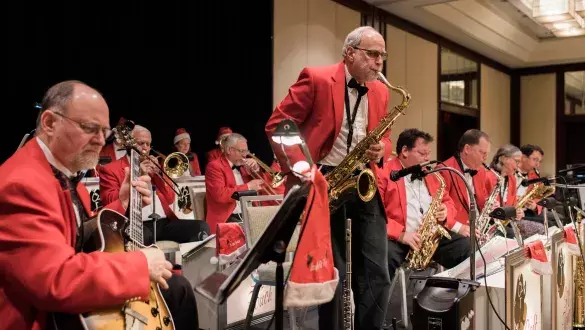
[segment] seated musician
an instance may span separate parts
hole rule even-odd
[[[178,128],[175,134],[174,141],[174,146],[177,151],[182,153],[186,155],[189,159],[189,167],[190,171],[185,173],[193,176],[201,176],[201,171],[197,154],[191,151],[191,138],[189,133],[183,128]]]
[[[217,146],[216,148],[211,150],[207,152],[206,156],[207,164],[214,160],[222,157],[223,153],[223,142],[225,138],[229,135],[233,133],[231,129],[228,127],[221,127],[219,130],[215,143]]]
[[[431,174],[421,178],[411,174],[399,179],[395,182],[389,179],[390,172],[419,164],[428,161],[431,153],[429,144],[433,141],[432,136],[417,129],[407,129],[400,134],[397,141],[396,149],[398,156],[386,162],[385,167],[386,175],[379,179],[380,190],[382,194],[387,217],[388,253],[389,276],[393,279],[396,269],[400,267],[410,250],[418,251],[422,246],[430,243],[422,240],[418,231],[422,224],[423,217],[429,212],[429,208],[439,189],[440,183],[436,175]],[[470,250],[469,241],[464,236],[448,230],[451,239],[442,238],[432,258],[446,268],[452,268],[469,257]],[[434,212],[433,217],[438,223],[449,230],[455,225],[455,211],[453,203],[448,193],[444,191],[440,205]]]
[[[109,130],[109,108],[99,92],[79,81],[65,81],[52,86],[44,96],[35,136],[0,166],[0,274],[0,327],[4,329],[48,329],[53,322],[52,313],[76,314],[104,309],[121,307],[125,301],[137,297],[148,299],[151,281],[160,283],[163,295],[171,293],[167,286],[178,287],[187,280],[171,274],[172,265],[166,260],[162,251],[152,248],[123,253],[82,252],[82,224],[94,215],[89,206],[89,195],[84,186],[79,184],[80,172],[95,166]],[[196,306],[192,289],[174,293],[182,307],[189,310],[189,316],[173,315],[177,324],[185,316],[190,326],[197,328]],[[121,181],[122,188],[106,207],[124,214],[129,204],[130,179],[127,171]],[[144,205],[152,202],[147,185],[150,177],[142,176],[132,184],[141,195]]]
[[[498,195],[500,205],[512,206],[516,206],[518,201],[517,190],[517,183],[516,172],[521,161],[521,152],[519,148],[510,144],[506,144],[498,149],[490,165],[491,168],[504,178],[504,184],[500,187],[500,191]],[[544,234],[544,226],[539,223],[523,220],[524,214],[523,208],[517,208],[516,215],[517,224],[520,230],[522,237],[526,238],[538,233],[538,234]],[[509,224],[506,228],[506,236],[509,238],[514,237],[514,232]],[[489,173],[491,179],[495,183],[497,179],[494,173]]]
[[[197,241],[200,230],[199,224],[195,221],[179,220],[171,208],[176,197],[170,181],[154,163],[158,163],[156,157],[150,155],[148,159],[142,160],[140,167],[143,173],[147,173],[151,180],[150,190],[154,185],[156,193],[153,199],[153,204],[142,207],[142,212],[144,243],[148,245],[154,243],[154,230],[155,222],[150,220],[157,214],[159,219],[156,223],[156,241],[167,240],[174,241],[178,243],[185,243]],[[124,157],[100,168],[100,196],[102,203],[108,203],[119,194],[124,173],[124,168],[129,167],[129,157]],[[150,131],[142,126],[136,125],[132,132],[137,148],[149,155],[152,139]]]
[[[456,154],[443,162],[444,165],[455,169],[464,175],[472,190],[475,195],[477,201],[478,213],[482,211],[487,200],[493,188],[493,184],[487,175],[487,171],[483,165],[487,160],[491,145],[489,137],[485,132],[475,129],[470,129],[465,132],[459,140]],[[443,177],[447,186],[447,191],[454,203],[456,212],[456,223],[452,230],[466,236],[470,236],[469,227],[469,193],[462,179],[457,175],[448,171],[440,171]]]
[[[233,133],[224,139],[224,154],[219,158],[212,161],[207,165],[205,173],[206,195],[206,201],[207,209],[206,220],[210,228],[210,233],[215,233],[217,223],[232,222],[242,222],[240,202],[232,198],[232,194],[237,191],[253,190],[258,191],[262,188],[263,180],[259,179],[252,179],[250,173],[259,171],[259,167],[256,161],[246,157],[249,152],[248,148],[247,141],[243,136],[237,133]]]
[[[521,184],[522,180],[530,180],[539,178],[540,174],[538,170],[542,161],[545,152],[539,146],[528,144],[521,147],[520,149],[522,153],[520,164],[516,173],[517,185],[517,195],[520,200],[529,190],[533,186],[526,187]],[[533,218],[540,214],[542,208],[536,204],[539,200],[531,200],[526,203],[525,208],[526,217]],[[537,217],[541,219],[540,222],[542,222],[542,217]]]

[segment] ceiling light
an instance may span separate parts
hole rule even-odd
[[[533,16],[535,20],[541,23],[552,23],[565,21],[574,19],[576,15],[575,8],[575,0],[535,0],[533,3]]]
[[[565,30],[561,30],[554,32],[555,36],[560,37],[568,37],[581,36],[585,35],[585,29],[572,27],[572,28]]]

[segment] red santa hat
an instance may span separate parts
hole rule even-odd
[[[230,127],[221,127],[219,130],[215,143],[217,144],[215,145],[219,145],[219,144],[222,139],[230,134],[234,133],[233,132]]]
[[[189,133],[183,128],[180,128],[176,130],[176,131],[174,139],[174,144],[176,144],[180,141],[187,138],[190,142],[191,140]]]
[[[235,261],[237,257],[245,253],[247,249],[245,236],[242,227],[237,223],[218,223],[216,231],[216,256],[211,258],[210,262],[213,264],[219,263],[221,265]]]

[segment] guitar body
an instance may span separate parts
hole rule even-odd
[[[171,315],[157,283],[150,282],[150,287],[148,301],[132,300],[123,305],[113,307],[109,309],[94,311],[76,315],[59,313],[53,315],[54,329],[125,330],[174,330],[174,325]],[[128,219],[115,211],[103,209],[96,218],[92,219],[84,224],[84,237],[88,238],[84,241],[83,252],[101,251],[110,253],[129,251],[129,245],[135,244],[128,240],[130,228]]]

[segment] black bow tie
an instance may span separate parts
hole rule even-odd
[[[467,169],[464,170],[464,173],[469,173],[471,177],[475,176],[478,172],[477,170],[467,168]]]
[[[420,180],[422,183],[423,179],[421,175],[417,175],[413,174],[411,176],[411,182],[413,182],[417,180]]]
[[[241,166],[242,165],[232,165],[231,169],[234,170],[234,169],[239,170]]]
[[[368,88],[359,84],[358,83],[353,77],[349,82],[348,85],[349,88],[353,88],[358,90],[359,96],[363,96],[364,95],[368,92]]]
[[[76,190],[77,186],[86,173],[82,171],[78,172],[75,177],[68,177],[62,172],[55,168],[56,167],[51,166],[53,171],[53,172],[60,183],[62,189],[69,190]]]

